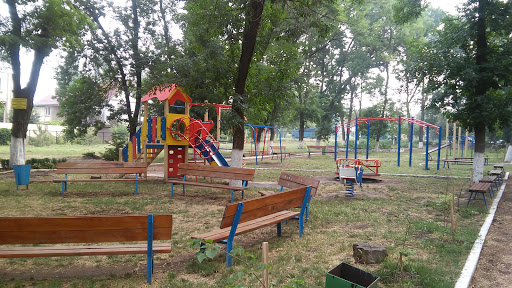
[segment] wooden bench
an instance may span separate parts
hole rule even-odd
[[[487,173],[491,176],[496,176],[497,178],[497,182],[498,180],[499,185],[501,185],[503,180],[503,171],[501,170],[491,170]]]
[[[484,202],[486,209],[488,209],[487,206],[485,195],[486,192],[489,192],[490,197],[492,200],[492,195],[490,189],[492,185],[491,183],[483,182],[477,182],[479,183],[474,183],[469,189],[470,195],[468,200],[467,205],[468,206],[474,194],[474,196],[473,200],[476,199],[477,194],[482,194]]]
[[[219,243],[227,244],[226,253],[226,266],[231,267],[232,263],[232,259],[229,254],[233,247],[234,236],[254,231],[258,229],[276,224],[278,236],[281,236],[281,222],[291,219],[295,217],[299,217],[299,237],[303,235],[304,216],[311,189],[309,186],[299,188],[236,203],[228,204],[225,209],[223,217],[220,225],[220,229],[190,237],[196,239],[210,240],[215,243]],[[301,206],[300,212],[290,211],[293,207]]]
[[[501,170],[502,172],[501,177],[503,178],[505,175],[504,165],[505,166],[503,163],[497,163],[493,165],[495,171],[496,170]]]
[[[124,182],[135,182],[135,195],[138,195],[138,181],[147,181],[147,178],[138,178],[138,174],[147,174],[147,167],[146,163],[136,162],[60,162],[62,163],[57,163],[56,174],[65,174],[65,179],[56,179],[52,181],[56,183],[62,182],[61,194],[64,195],[64,192],[67,191],[67,182]],[[68,179],[68,174],[135,174],[135,178],[129,178],[87,179]]]
[[[245,190],[248,182],[254,180],[255,169],[238,168],[218,166],[203,165],[184,163],[180,163],[178,166],[178,175],[183,175],[183,180],[168,180],[167,182],[172,184],[171,189],[171,196],[174,197],[174,184],[183,185],[183,195],[185,192],[185,185],[189,185],[193,186],[231,190],[231,202],[233,202],[234,196],[234,191],[242,191],[242,198],[243,200]],[[220,184],[197,182],[186,181],[186,176],[198,176],[231,180],[242,180],[242,186],[232,186],[224,184]]]
[[[443,168],[445,168],[445,165],[448,164],[448,170],[450,167],[450,163],[454,163],[458,165],[472,165],[473,163],[473,161],[461,160],[443,160],[444,164],[443,163]]]
[[[107,255],[147,254],[147,282],[150,283],[153,270],[153,253],[171,253],[171,243],[153,243],[153,240],[170,240],[172,232],[172,214],[156,215],[149,215],[92,216],[48,217],[0,217],[0,245],[6,245],[33,244],[38,246],[4,246],[0,247],[0,258],[45,257],[76,256]],[[40,244],[98,243],[111,242],[131,242],[133,241],[145,241],[145,244],[130,244],[70,246],[65,245],[57,246],[40,246]]]
[[[309,208],[312,196],[315,196],[320,183],[320,180],[298,176],[284,172],[281,172],[280,176],[278,180],[278,185],[280,185],[280,192],[282,192],[284,188],[293,189],[303,187],[311,187],[310,197],[307,204],[306,211],[305,221],[307,222],[309,217]],[[261,196],[265,196],[274,194],[277,192],[271,191],[257,191]]]
[[[278,160],[281,153],[281,151],[285,158],[286,158],[287,154],[289,158],[291,158],[291,154],[288,152],[286,152],[286,146],[270,146],[272,155],[271,159],[273,160],[274,156],[276,156]]]
[[[335,149],[335,146],[312,146],[308,145],[307,147],[309,156],[309,158],[311,158],[311,154],[312,150],[314,150],[321,151],[323,156],[324,153],[334,153]]]
[[[498,184],[498,177],[496,176],[485,176],[478,181],[481,182],[494,184],[497,190],[496,191],[500,190],[499,189]],[[491,184],[491,191],[494,195],[494,192]]]
[[[473,162],[472,161],[475,159],[472,157],[454,157],[455,160],[460,160]],[[488,161],[489,159],[489,157],[484,157],[484,165],[489,165]]]

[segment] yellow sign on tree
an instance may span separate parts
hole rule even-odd
[[[12,101],[12,109],[16,109],[25,110],[27,109],[27,98],[13,98]]]

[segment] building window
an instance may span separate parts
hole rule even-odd
[[[45,107],[45,116],[50,116],[51,114],[51,107]]]

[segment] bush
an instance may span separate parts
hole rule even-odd
[[[64,158],[59,159],[55,158],[49,159],[51,158],[46,158],[40,159],[32,158],[28,160],[27,159],[26,164],[30,164],[32,165],[31,169],[55,169],[58,162],[65,162],[68,160]]]
[[[95,136],[92,129],[89,129],[88,133],[84,136],[80,138],[75,139],[73,142],[80,145],[84,145],[99,144],[100,142],[96,134]]]
[[[104,160],[111,161],[117,161],[119,158],[119,149],[124,147],[126,144],[126,140],[129,135],[129,133],[126,127],[122,125],[116,125],[111,127],[112,139],[109,144],[113,146],[106,149],[105,152],[100,154]]]
[[[49,132],[45,130],[44,131],[42,126],[38,125],[37,128],[38,129],[35,133],[35,137],[29,137],[29,143],[32,145],[36,147],[49,146],[55,143],[55,137]]]
[[[0,128],[0,145],[9,145],[10,142],[11,130],[6,128]]]

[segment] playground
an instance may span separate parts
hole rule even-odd
[[[189,238],[193,235],[218,228],[224,206],[230,203],[229,193],[216,189],[207,189],[188,186],[187,193],[170,196],[170,184],[164,184],[162,154],[148,168],[148,181],[139,184],[139,192],[136,197],[133,192],[133,183],[104,182],[92,183],[69,183],[69,190],[64,196],[60,196],[60,185],[51,182],[59,176],[52,171],[33,170],[29,190],[16,190],[12,174],[2,174],[0,185],[3,199],[1,206],[2,216],[51,216],[156,214],[169,213],[173,215],[172,252],[168,254],[155,254],[153,280],[153,287],[225,287],[231,284],[243,283],[254,288],[258,280],[248,272],[240,272],[244,276],[240,279],[231,278],[238,271],[251,271],[260,277],[261,242],[269,242],[270,281],[277,287],[302,283],[306,287],[325,287],[325,273],[343,261],[380,276],[379,287],[400,287],[399,252],[404,249],[413,250],[414,254],[404,259],[405,280],[413,287],[452,287],[457,279],[487,213],[482,201],[474,201],[466,208],[471,165],[455,165],[450,168],[425,170],[423,150],[414,148],[411,167],[396,165],[396,154],[392,152],[370,152],[370,157],[381,160],[379,180],[363,181],[362,186],[356,185],[354,197],[345,197],[344,187],[336,178],[336,167],[332,153],[317,152],[308,157],[307,149],[298,150],[292,139],[284,139],[283,143],[292,156],[282,161],[265,156],[257,165],[255,159],[247,156],[245,168],[256,169],[256,174],[245,194],[245,199],[257,199],[261,190],[280,191],[276,183],[281,172],[320,180],[320,187],[311,202],[308,221],[304,226],[304,235],[299,237],[295,220],[282,226],[282,237],[277,237],[273,227],[262,228],[255,232],[237,236],[235,244],[256,257],[234,258],[232,268],[226,268],[225,249],[213,259],[199,263],[194,255],[198,251],[190,246]],[[22,258],[4,259],[0,261],[0,279],[2,286],[101,287],[111,286],[124,287],[129,286],[140,287],[145,285],[146,255],[111,255],[106,256]],[[352,257],[352,244],[361,242],[383,245],[388,248],[389,259],[380,264],[357,264]],[[88,149],[101,151],[102,147],[60,147],[29,149],[30,156],[53,155],[61,157],[67,152],[75,154],[67,158],[69,162],[86,162],[73,150]],[[457,232],[451,232],[448,196],[455,190]],[[490,163],[500,162],[504,154],[500,152],[488,155]],[[425,175],[430,177],[397,176],[399,175]]]
[[[379,276],[380,287],[402,287],[404,281],[410,287],[453,287],[478,236],[478,232],[501,185],[504,151],[491,151],[486,157],[485,174],[489,173],[490,183],[472,184],[472,146],[471,139],[453,124],[453,129],[447,129],[411,118],[359,118],[336,127],[337,133],[346,129],[346,143],[341,143],[336,132],[333,141],[318,145],[311,140],[300,150],[293,139],[285,138],[277,127],[246,124],[246,147],[243,168],[230,167],[230,151],[222,147],[220,136],[221,112],[230,109],[229,104],[195,103],[181,88],[173,87],[144,97],[144,119],[140,128],[121,151],[119,162],[101,162],[81,159],[81,154],[101,153],[103,146],[56,145],[50,148],[28,148],[29,157],[65,157],[67,162],[57,163],[56,170],[33,170],[27,188],[14,186],[12,170],[1,174],[0,189],[4,201],[0,203],[2,217],[26,217],[19,229],[36,224],[51,227],[51,232],[30,236],[17,233],[5,234],[6,244],[51,244],[47,247],[15,247],[0,251],[0,282],[1,286],[102,287],[140,287],[150,283],[157,287],[224,287],[238,284],[256,287],[261,280],[261,263],[264,257],[270,266],[270,282],[277,287],[324,287],[327,271],[343,262]],[[398,124],[398,142],[379,152],[370,149],[370,123],[382,120]],[[385,246],[389,257],[379,264],[358,264],[352,256],[355,243]],[[421,126],[426,133],[426,142],[423,148],[415,148],[413,130],[409,129],[409,145],[401,143],[401,128]],[[217,115],[215,124],[205,112],[203,119],[190,118],[190,109],[211,104]],[[148,102],[153,99],[164,104],[164,115],[148,116]],[[361,124],[367,127],[366,145],[358,146]],[[68,225],[76,225],[91,229],[84,232],[68,232]],[[261,255],[261,242],[269,242],[269,254]],[[197,239],[207,246],[202,254],[192,239]],[[51,248],[61,243],[83,243],[86,245]],[[429,130],[435,133],[437,142],[429,146]],[[122,240],[148,242],[141,245],[117,243]],[[234,186],[226,180],[242,180],[243,186]],[[8,147],[0,147],[0,156],[9,154]],[[271,145],[269,137],[271,129],[276,137]],[[262,137],[259,145],[255,141],[258,130]],[[86,226],[65,221],[86,221]],[[356,139],[350,140],[351,129],[355,130]],[[8,228],[12,219],[2,218]],[[133,225],[142,225],[143,234]],[[110,228],[102,232],[106,220]],[[213,239],[211,244],[203,239]]]

